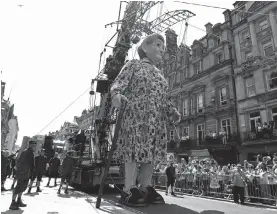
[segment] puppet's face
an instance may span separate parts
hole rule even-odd
[[[143,48],[145,52],[147,57],[153,61],[155,63],[161,62],[164,52],[164,44],[160,39],[156,39],[152,44],[148,44],[146,43]]]

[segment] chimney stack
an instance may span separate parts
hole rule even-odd
[[[230,21],[231,17],[231,11],[228,9],[223,12],[225,18],[225,22],[226,22]]]
[[[177,44],[177,35],[174,30],[170,29],[169,29],[165,32],[166,38],[166,44],[167,52],[171,55],[176,55],[178,47]]]
[[[214,25],[209,22],[205,25],[207,35],[209,33],[210,33],[213,26]]]

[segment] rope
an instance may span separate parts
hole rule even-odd
[[[87,91],[91,88],[86,89],[81,95],[80,95],[72,102],[61,112],[53,119],[39,132],[38,132],[37,136],[38,135],[48,127],[53,122],[61,115],[70,107],[80,98],[86,93],[87,93]]]

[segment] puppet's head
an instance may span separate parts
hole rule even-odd
[[[140,59],[147,58],[149,59],[155,64],[162,61],[162,59],[164,52],[165,47],[164,44],[164,37],[159,34],[151,34],[145,38],[141,44],[138,49],[138,54],[140,58]]]

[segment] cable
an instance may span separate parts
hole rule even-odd
[[[206,33],[206,30],[200,28],[193,25],[187,23],[188,25],[193,27]],[[218,38],[221,39],[220,36],[217,35],[212,33],[208,33],[208,34],[213,35]],[[235,43],[228,40],[224,40],[227,41],[230,43],[235,45]],[[166,9],[168,13],[169,11],[164,3],[164,6]],[[185,2],[180,2],[183,3],[187,3]],[[174,2],[178,2],[180,1],[176,1]],[[190,3],[193,4],[195,3]],[[189,2],[188,4],[190,4]]]
[[[91,88],[89,88],[87,89],[80,95],[71,103],[60,113],[52,120],[36,135],[38,135],[46,128],[54,121],[62,114],[70,107],[81,97]]]
[[[211,6],[202,4],[192,3],[181,1],[173,1],[179,3],[180,3],[193,5],[206,7],[211,8],[217,9],[221,9],[233,11],[237,11],[250,14],[256,14],[260,15],[273,16],[275,17],[277,15],[272,14],[274,15],[270,15],[265,13],[249,12],[244,10],[239,10],[238,8],[232,9],[220,7],[215,6]]]
[[[191,3],[182,1],[173,1],[177,3],[189,4],[193,5],[206,7],[218,9],[231,10],[229,8],[225,8],[214,6],[199,4],[195,3]]]

